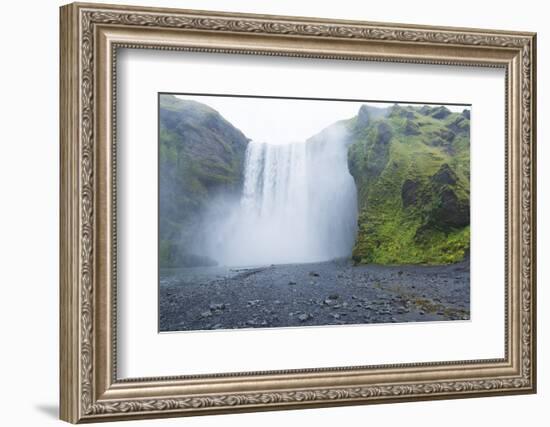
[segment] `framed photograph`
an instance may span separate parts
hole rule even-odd
[[[536,392],[535,122],[536,36],[529,33],[89,4],[73,4],[61,7],[61,214],[60,353],[61,419],[74,423],[84,422],[527,393]]]

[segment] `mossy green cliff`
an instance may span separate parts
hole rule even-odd
[[[465,110],[461,113],[452,112],[445,107],[394,106],[383,109],[363,105],[357,116],[346,123],[349,133],[348,165],[357,185],[359,213],[357,238],[352,257],[358,263],[402,264],[407,263],[450,263],[460,261],[468,253],[470,242],[469,192],[470,184],[469,166],[470,160],[469,152],[470,128],[469,111]]]
[[[202,215],[219,193],[239,195],[242,187],[244,160],[248,139],[216,111],[202,103],[181,99],[171,95],[161,95],[159,110],[159,181],[159,255],[161,267],[211,264],[215,261],[196,255],[194,245],[194,235]]]

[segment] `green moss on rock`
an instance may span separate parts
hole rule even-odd
[[[445,107],[420,107],[395,105],[388,108],[383,116],[378,115],[376,120],[350,121],[349,128],[351,141],[348,156],[349,169],[356,182],[359,208],[358,233],[352,257],[356,263],[405,264],[427,264],[450,263],[460,261],[468,252],[470,243],[469,214],[469,113],[454,113]],[[368,106],[362,106],[360,111],[364,117],[369,115]]]
[[[242,188],[244,161],[248,140],[241,131],[237,129],[222,117],[218,112],[204,104],[170,95],[161,95],[159,110],[159,257],[160,267],[175,267],[197,265],[211,265],[213,261],[194,254],[194,233],[204,211],[218,194],[238,194]]]

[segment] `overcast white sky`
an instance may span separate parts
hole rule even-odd
[[[303,100],[271,98],[251,98],[231,97],[175,95],[180,98],[194,100],[205,104],[216,110],[227,120],[254,141],[279,144],[304,141],[338,120],[347,119],[356,115],[359,109],[366,102]],[[367,104],[378,107],[385,107],[394,103],[374,102],[368,102]],[[450,110],[459,112],[468,107],[446,105]]]

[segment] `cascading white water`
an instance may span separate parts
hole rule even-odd
[[[227,217],[223,232],[217,234],[219,239],[214,256],[222,265],[250,265],[315,262],[350,256],[355,241],[357,218],[357,200],[355,183],[347,168],[347,146],[341,132],[332,129],[306,142],[277,145],[253,142],[249,143],[246,154],[243,191],[239,203]]]

